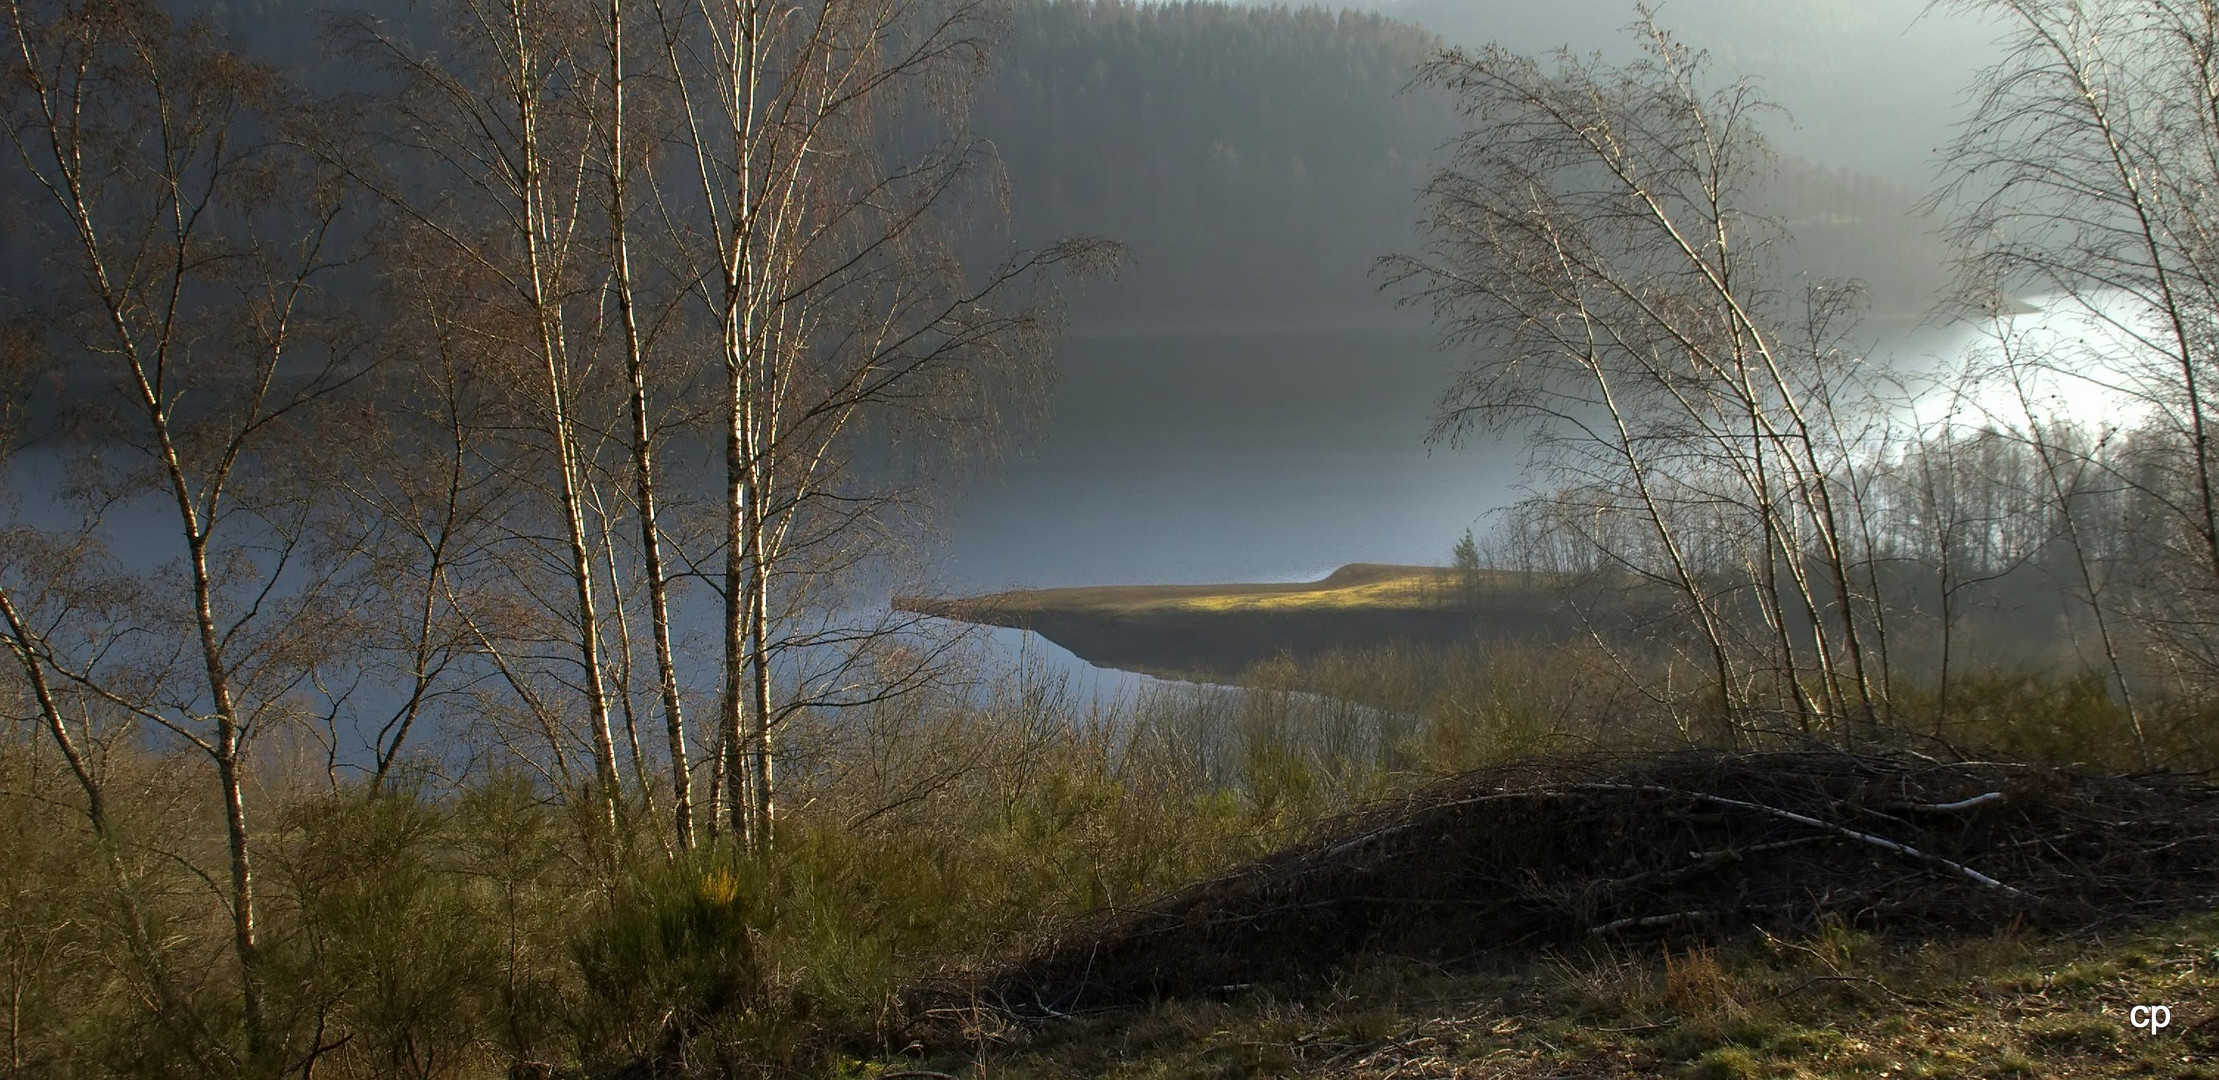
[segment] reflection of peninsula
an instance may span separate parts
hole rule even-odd
[[[1254,664],[1284,653],[1299,656],[1392,643],[1445,644],[1473,635],[1525,635],[1552,629],[1562,608],[1553,594],[1515,574],[1487,573],[1469,589],[1448,568],[1350,563],[1320,581],[1307,583],[1156,586],[1104,586],[1015,591],[961,599],[897,598],[896,608],[980,624],[1029,629],[1094,664],[1166,677],[1232,681]]]

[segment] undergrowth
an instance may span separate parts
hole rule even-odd
[[[1909,1060],[1919,1039],[2002,1054],[2093,1054],[2117,1017],[2062,1003],[2105,1003],[2163,977],[2208,992],[2210,971],[2158,949],[2144,968],[2108,951],[2099,971],[2055,962],[2073,943],[2005,937],[1956,962],[1958,945],[1912,946],[1856,937],[1654,957],[1604,952],[1486,976],[1377,964],[1323,988],[1255,989],[1024,1033],[979,1010],[915,1016],[913,991],[1017,956],[1092,911],[1133,908],[1312,836],[1321,823],[1449,773],[1564,747],[1685,747],[1691,727],[1622,699],[1576,655],[1501,644],[1475,648],[1457,664],[1382,657],[1261,670],[1254,692],[1175,688],[1119,704],[1086,701],[1034,673],[967,696],[894,701],[868,714],[799,718],[788,732],[788,809],[770,855],[750,854],[704,827],[695,852],[674,853],[662,813],[632,803],[613,834],[542,779],[481,765],[457,780],[427,761],[381,792],[275,755],[254,762],[268,1022],[281,1045],[272,1076],[371,1077],[698,1075],[825,1076],[978,1065],[995,1075],[1256,1076],[1357,1069],[1364,1055],[1398,1047],[1510,1076],[1489,1061],[1652,1061],[1692,1076],[1789,1075],[1812,1062]],[[64,766],[34,729],[18,728],[0,741],[0,1061],[13,1077],[247,1076],[228,915],[220,900],[223,822],[193,759],[152,754],[121,738],[102,750],[112,832],[94,836]],[[2107,764],[2123,759],[2117,715],[2071,681],[1997,681],[1956,691],[1961,743]],[[2016,980],[2010,1025],[1939,1034],[1968,1006],[1952,988],[1976,970]],[[969,1057],[917,1067],[913,1044],[943,1054],[948,1030]],[[2219,945],[2207,920],[2175,930],[2209,947]],[[2039,725],[2021,730],[2007,719],[2047,700]],[[1896,994],[1928,1005],[1886,1016]],[[472,760],[516,761],[488,744]]]
[[[965,1071],[1017,1080],[1302,1077],[1359,1078],[1670,1077],[1682,1080],[1944,1078],[2149,1076],[2191,1080],[2219,1078],[2219,917],[2203,913],[2107,937],[2057,936],[2012,929],[1940,940],[1892,938],[1833,925],[1793,938],[1752,933],[1719,945],[1597,945],[1474,970],[1379,958],[1298,993],[1275,987],[1215,1000],[1182,999],[1055,1024],[1003,1029],[960,1054],[871,1063],[871,1069]],[[2155,1033],[2131,1026],[2135,1004],[2171,1006],[2172,1023]]]

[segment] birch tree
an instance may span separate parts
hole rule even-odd
[[[508,388],[507,416],[490,418],[511,444],[493,460],[537,497],[502,512],[511,611],[536,610],[549,620],[519,623],[492,609],[463,615],[479,650],[554,742],[555,773],[562,774],[563,732],[579,717],[592,764],[590,790],[606,830],[619,828],[624,786],[613,719],[618,710],[609,674],[611,610],[601,456],[618,398],[608,371],[609,326],[594,289],[604,265],[596,238],[606,197],[595,167],[605,149],[593,109],[603,73],[594,62],[592,10],[582,5],[532,0],[460,0],[442,12],[453,50],[422,49],[380,27],[357,26],[355,48],[393,74],[400,83],[376,132],[380,160],[353,173],[417,236],[416,256],[458,264],[458,272],[423,271],[421,276],[458,290],[464,304],[422,295],[418,305],[449,328],[469,367]],[[621,289],[626,368],[638,373],[638,337],[627,277]],[[568,663],[542,666],[537,643],[559,634]]]
[[[1967,301],[1990,307],[1999,292],[2040,295],[2050,315],[2086,325],[2083,343],[2050,341],[2038,356],[2023,356],[2011,377],[2076,383],[2127,404],[2177,448],[2156,475],[2110,477],[2162,507],[2171,523],[2163,556],[2165,602],[2145,609],[2139,628],[2207,686],[2219,670],[2219,521],[2219,477],[2215,477],[2212,391],[2219,313],[2219,221],[2211,209],[2219,184],[2219,6],[2205,0],[2124,3],[2099,0],[1964,0],[1955,6],[1998,19],[2006,47],[2004,59],[1980,77],[1974,109],[1949,151],[1953,177],[1940,200],[1953,211]],[[2054,475],[2101,463],[2064,461],[2045,443],[2045,468]]]
[[[718,344],[721,454],[721,686],[715,715],[731,826],[757,844],[768,843],[777,809],[777,739],[782,723],[802,710],[865,703],[914,683],[923,665],[857,678],[867,647],[897,629],[883,620],[859,623],[838,614],[841,586],[887,548],[915,496],[919,462],[996,427],[1007,387],[1042,361],[1058,319],[1044,287],[1051,270],[1095,265],[1107,249],[1086,241],[1013,252],[976,272],[958,252],[948,221],[970,201],[990,162],[985,145],[964,126],[963,107],[1000,28],[996,8],[974,0],[668,0],[656,6],[663,73],[676,97],[683,158],[657,174],[658,201],[683,217],[677,256],[693,286],[694,315]]]
[[[1854,291],[1826,284],[1791,289],[1774,268],[1779,231],[1751,206],[1769,163],[1758,125],[1771,108],[1748,83],[1708,84],[1704,58],[1647,20],[1640,29],[1645,58],[1620,68],[1560,54],[1553,68],[1498,48],[1448,52],[1422,70],[1420,81],[1452,91],[1473,125],[1425,191],[1429,249],[1387,263],[1455,341],[1481,354],[1445,399],[1437,437],[1484,426],[1528,431],[1555,490],[1579,505],[1536,519],[1595,522],[1579,526],[1610,570],[1676,597],[1713,707],[1731,734],[1769,709],[1790,712],[1805,732],[1853,718],[1869,733],[1884,709],[1884,689],[1871,642],[1876,608],[1869,577],[1859,580],[1860,538],[1846,476],[1845,415],[1863,396],[1857,356],[1838,347]],[[1605,522],[1638,523],[1635,534]]]
[[[605,105],[601,124],[606,138],[607,228],[610,291],[620,318],[630,421],[630,466],[633,474],[642,581],[648,600],[658,699],[663,716],[671,778],[674,840],[681,850],[693,845],[695,822],[685,713],[673,650],[670,573],[666,565],[661,506],[664,500],[657,469],[660,429],[651,401],[649,335],[642,327],[641,306],[632,260],[633,220],[645,204],[645,191],[633,176],[651,160],[640,152],[633,128],[640,111],[630,105],[635,65],[654,70],[652,52],[630,25],[649,22],[625,0],[609,0],[601,43],[606,55]],[[647,61],[634,61],[633,52],[643,53]]]
[[[256,736],[299,717],[298,699],[333,639],[323,621],[336,574],[319,552],[319,499],[285,466],[316,456],[315,419],[363,372],[366,360],[330,295],[351,221],[336,178],[293,150],[305,118],[274,74],[238,57],[206,26],[176,26],[154,6],[103,0],[13,1],[5,7],[8,188],[39,241],[41,336],[75,399],[81,526],[49,518],[19,523],[82,557],[42,568],[55,575],[84,573],[39,610],[8,603],[10,649],[34,688],[44,683],[51,731],[65,757],[83,757],[53,705],[61,688],[179,741],[209,762],[221,800],[224,865],[206,877],[220,888],[238,974],[241,1047],[209,1046],[239,1071],[276,1071],[287,1053],[279,1020],[268,1013],[249,774]]]

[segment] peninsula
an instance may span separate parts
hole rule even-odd
[[[1170,678],[1236,682],[1251,666],[1285,653],[1298,657],[1393,644],[1440,646],[1477,634],[1516,635],[1551,632],[1562,620],[1555,598],[1527,575],[1489,571],[1469,580],[1443,567],[1354,563],[1314,582],[1189,585],[1115,585],[1012,591],[965,598],[896,598],[896,609],[973,623],[1031,630],[1093,664]]]

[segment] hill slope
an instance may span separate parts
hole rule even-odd
[[[1144,905],[1104,913],[967,993],[1008,1018],[1028,1018],[977,1064],[999,1076],[1632,1077],[1882,1077],[2219,1076],[2218,789],[2194,777],[2108,776],[2023,765],[1803,750],[1797,753],[1534,760],[1469,775],[1325,828],[1312,841]],[[2154,1004],[2169,1009],[2165,1030],[2135,1029]]]

